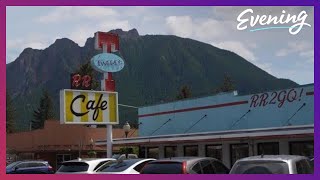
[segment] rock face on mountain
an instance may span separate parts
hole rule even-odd
[[[190,39],[181,38],[176,36],[166,35],[148,35],[140,36],[137,30],[133,29],[127,32],[117,29],[110,32],[119,34],[120,40],[120,51],[121,55],[125,61],[125,66],[123,70],[114,74],[114,78],[116,82],[116,88],[119,93],[119,103],[137,106],[143,106],[163,102],[175,100],[178,90],[184,85],[188,85],[191,89],[193,97],[209,95],[212,95],[215,89],[223,83],[223,77],[226,72],[236,84],[236,88],[240,94],[245,94],[259,92],[266,90],[294,87],[296,83],[290,80],[278,79],[252,64],[233,52],[223,50],[207,44]],[[7,89],[11,95],[16,106],[19,129],[27,129],[29,120],[32,116],[32,112],[38,105],[42,89],[47,89],[54,99],[56,112],[58,115],[59,107],[59,90],[70,88],[70,84],[69,75],[100,51],[94,50],[94,38],[88,38],[83,48],[69,39],[64,38],[57,40],[47,48],[43,50],[38,50],[26,48],[15,61],[7,65],[6,71],[7,75]],[[131,121],[136,118],[136,110],[128,109],[120,109],[120,121]]]

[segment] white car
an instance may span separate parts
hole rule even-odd
[[[110,162],[111,161],[115,161],[115,159],[111,158],[91,158],[83,159],[79,158],[79,159],[72,160],[63,162],[60,167],[57,171],[56,174],[91,174],[101,166],[106,163]]]
[[[145,166],[144,165],[152,161],[157,160],[155,159],[125,159],[127,160],[123,160],[113,161],[109,162],[103,165],[95,171],[95,174],[140,174],[141,169]]]

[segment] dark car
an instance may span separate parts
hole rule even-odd
[[[141,169],[140,174],[227,174],[229,173],[229,169],[220,161],[214,158],[206,157],[176,157],[168,159],[163,159],[150,162],[144,166],[142,170]]]
[[[6,166],[6,173],[9,174],[53,174],[54,172],[53,168],[49,164],[47,161],[16,161]]]

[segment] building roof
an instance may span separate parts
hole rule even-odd
[[[303,125],[301,126],[290,126],[271,128],[248,129],[244,130],[235,130],[212,132],[193,133],[183,134],[162,135],[154,136],[137,137],[129,138],[124,138],[114,139],[113,142],[114,145],[121,145],[125,144],[129,145],[148,144],[148,145],[155,144],[171,144],[184,143],[189,142],[187,143],[204,142],[215,142],[249,139],[249,138],[262,139],[271,137],[276,138],[298,137],[301,136],[314,136],[314,125]],[[103,140],[96,141],[96,145],[106,145],[105,137]]]

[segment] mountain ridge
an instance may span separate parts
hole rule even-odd
[[[226,72],[236,83],[236,87],[240,94],[245,94],[259,92],[267,90],[286,88],[297,86],[295,82],[285,79],[279,79],[271,75],[240,56],[233,52],[215,47],[209,44],[194,40],[171,35],[146,35],[140,36],[137,30],[122,31],[121,29],[109,31],[120,35],[120,53],[125,61],[125,66],[122,71],[113,74],[116,83],[116,87],[119,94],[119,103],[127,104],[137,106],[144,106],[153,104],[164,101],[171,101],[175,99],[181,86],[188,85],[191,89],[193,97],[212,95],[214,90],[223,83],[223,77]],[[32,118],[30,113],[37,106],[42,87],[48,89],[50,94],[54,97],[55,101],[56,112],[58,111],[59,89],[69,89],[70,85],[69,75],[83,64],[89,61],[91,57],[101,52],[94,49],[94,39],[90,36],[86,41],[85,45],[81,47],[73,41],[67,38],[57,39],[53,44],[42,50],[26,48],[14,62],[7,64],[7,86],[8,90],[12,95],[19,112],[22,112],[19,118],[21,126],[25,129],[26,120],[22,120],[22,117]],[[121,121],[125,121],[129,119],[136,121],[136,113],[129,109],[121,109],[120,115]],[[100,73],[96,78],[99,80],[103,77]],[[23,106],[29,104],[29,107]]]

